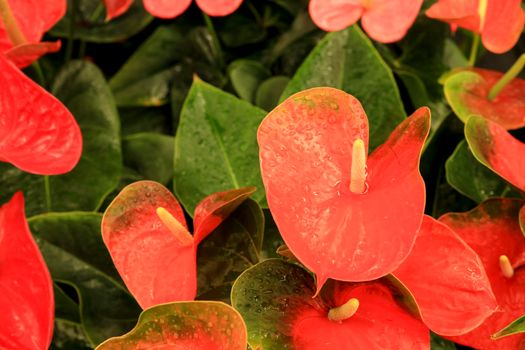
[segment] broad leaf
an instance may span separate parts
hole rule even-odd
[[[135,169],[145,179],[156,181],[165,185],[173,179],[173,163],[174,141],[173,137],[156,133],[138,133],[122,138],[122,148],[124,164],[132,169]]]
[[[150,23],[153,18],[145,11],[141,0],[135,0],[126,13],[108,22],[104,9],[104,5],[102,1],[83,0],[68,0],[67,13],[57,25],[50,31],[52,35],[63,37],[69,37],[72,32],[74,39],[79,39],[91,42],[104,43],[111,43],[123,40],[139,32]],[[72,31],[70,25],[73,20],[74,28]]]
[[[182,302],[159,305],[144,311],[141,315],[135,328],[127,334],[120,337],[110,339],[98,346],[96,350],[125,350],[158,349],[184,350],[188,349],[197,350],[245,350],[247,340],[246,327],[239,313],[226,304],[218,302],[197,302]]]
[[[233,212],[231,216],[218,226],[212,234],[201,242],[198,249],[197,259],[198,279],[198,287],[197,298],[203,300],[218,300],[230,303],[231,286],[240,273],[259,262],[264,230],[264,218],[262,210],[254,200],[247,199]]]
[[[479,203],[491,197],[520,197],[516,190],[500,177],[480,163],[474,156],[468,147],[467,141],[462,141],[457,147],[453,154],[450,156],[445,165],[447,182],[461,193]]]
[[[55,326],[53,340],[49,350],[69,350],[73,349],[78,350],[88,350],[93,349],[93,346],[86,337],[81,324],[73,323],[59,319],[55,320]]]
[[[27,214],[32,215],[48,211],[95,210],[100,206],[105,196],[118,185],[122,166],[118,116],[112,96],[102,74],[95,65],[87,62],[75,61],[66,66],[57,77],[53,89],[55,95],[65,104],[75,117],[83,134],[84,141],[81,159],[73,171],[63,175],[46,178],[27,174],[6,164],[0,164],[0,184],[3,190],[0,197],[4,199],[19,190],[24,190],[28,201]]]
[[[40,215],[29,219],[30,226],[55,281],[68,284],[75,288],[80,300],[80,313],[84,330],[90,343],[97,344],[109,337],[121,334],[132,327],[139,313],[140,309],[121,281],[105,249],[100,234],[101,214],[75,212],[73,213],[57,213]]]
[[[259,85],[266,79],[270,77],[270,71],[265,66],[258,62],[252,60],[240,59],[231,63],[228,68],[228,74],[233,87],[238,96],[247,101],[253,103],[255,99],[256,92]]]
[[[391,131],[404,119],[405,114],[399,92],[391,71],[381,58],[370,41],[355,25],[354,26],[345,30],[327,35],[315,48],[294,75],[281,97],[281,101],[295,93],[311,87],[327,86],[341,89],[353,95],[362,103],[366,113],[370,118],[370,148],[374,149],[386,140]]]
[[[259,107],[267,111],[270,111],[279,104],[279,99],[290,80],[287,76],[274,76],[262,82],[258,87],[256,93],[255,100],[255,104]]]
[[[429,349],[429,331],[422,323],[411,316],[395,302],[391,292],[386,286],[378,282],[359,284],[336,284],[332,293],[321,298],[313,296],[315,292],[315,284],[310,274],[299,266],[276,259],[269,259],[247,270],[236,280],[232,292],[232,305],[242,314],[248,329],[248,342],[253,349],[302,349],[306,350],[327,349]],[[341,321],[332,321],[327,318],[328,311],[347,302],[351,298],[358,298],[359,306],[355,315]]]
[[[247,186],[255,186],[258,190],[252,197],[264,207],[266,203],[259,167],[258,150],[256,139],[257,128],[266,112],[232,96],[197,79],[187,96],[181,115],[180,123],[175,140],[174,181],[175,192],[188,213],[193,213],[196,205],[203,198],[210,194],[234,188],[239,188]],[[213,168],[213,172],[208,171]]]

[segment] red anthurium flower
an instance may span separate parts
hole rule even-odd
[[[394,272],[397,282],[401,282],[404,288],[390,278],[358,283],[331,281],[315,296],[315,288],[310,274],[296,264],[289,264],[277,259],[267,260],[245,271],[236,281],[232,290],[232,304],[243,316],[248,327],[251,348],[286,348],[314,350],[329,349],[429,349],[429,328],[438,334],[459,335],[471,330],[480,325],[495,310],[496,302],[482,264],[477,254],[469,247],[449,228],[426,215],[413,249],[408,259]],[[412,297],[419,308],[419,315],[407,311],[413,306]],[[269,332],[274,337],[265,337]]]
[[[57,52],[60,48],[60,43],[41,43],[42,36],[48,30],[64,16],[66,11],[66,0],[46,0],[42,1],[34,0],[0,0],[0,53],[6,54],[16,63],[18,67],[25,67],[44,54],[51,52]]]
[[[490,51],[496,53],[502,53],[508,51],[515,45],[519,38],[525,22],[525,15],[521,5],[521,0],[465,0],[461,1],[453,0],[440,0],[427,10],[426,15],[429,17],[441,20],[450,23],[453,29],[458,26],[480,34],[484,46]]]
[[[77,163],[80,157],[82,149],[82,138],[80,130],[74,118],[62,103],[26,76],[7,59],[0,55],[0,115],[0,161],[8,162],[27,172],[46,175],[66,173],[71,170]]]
[[[445,95],[450,105],[459,118],[464,122],[472,115],[481,116],[498,124],[507,129],[517,129],[525,126],[525,87],[525,80],[517,78],[515,78],[502,89],[494,99],[489,99],[489,93],[494,85],[502,78],[503,73],[484,69],[474,68],[456,73],[448,78],[445,82]]]
[[[189,233],[181,207],[171,192],[159,183],[148,181],[139,181],[124,188],[106,210],[102,223],[102,236],[116,267],[130,291],[134,296],[141,307],[145,309],[165,302],[194,300],[197,288],[196,257],[198,243],[209,234],[255,190],[251,187],[213,194],[205,198],[196,208],[194,226],[195,236]]]
[[[24,215],[24,198],[21,192],[15,194],[11,200],[0,208],[0,324],[0,348],[5,349],[36,350],[47,350],[52,338],[54,315],[54,302],[52,281],[44,261],[33,239]]]
[[[336,31],[341,30],[355,23],[361,18],[363,28],[371,38],[377,41],[387,43],[398,41],[404,36],[415,20],[423,2],[422,0],[337,0],[310,0],[309,7],[309,12],[312,19],[317,26],[326,31]]]
[[[475,157],[483,164],[499,175],[520,190],[525,191],[525,160],[523,156],[525,149],[525,144],[516,139],[503,128],[497,124],[480,117],[470,117],[465,127],[465,135],[470,148]]]
[[[171,19],[180,15],[186,11],[191,4],[192,0],[143,0],[145,9],[152,15],[159,18]],[[225,16],[230,14],[237,10],[242,3],[243,0],[196,0],[197,4],[202,11],[211,16]],[[132,2],[132,0],[104,0],[107,8],[108,18],[114,18],[124,13],[128,9]]]
[[[412,294],[418,306],[421,319],[432,331],[443,336],[464,334],[479,326],[488,317],[495,311],[497,304],[488,278],[478,255],[453,230],[429,216],[425,216],[414,247],[409,256],[393,274]]]
[[[420,153],[430,127],[430,111],[423,107],[396,128],[388,140],[367,158],[368,126],[366,115],[358,100],[342,91],[331,88],[314,88],[293,95],[272,111],[262,122],[258,131],[261,168],[269,205],[280,232],[288,247],[301,262],[316,274],[319,289],[328,278],[349,281],[367,281],[383,276],[395,270],[410,253],[423,217],[425,198],[425,186],[419,171]]]
[[[104,3],[106,7],[107,15],[107,19],[109,20],[111,19],[119,16],[126,12],[132,4],[134,0],[104,0]]]
[[[514,335],[495,340],[491,340],[491,335],[505,327],[513,321],[525,314],[525,269],[522,268],[525,262],[525,239],[519,225],[518,218],[519,211],[525,202],[520,200],[508,199],[490,199],[469,212],[444,214],[439,220],[445,223],[461,236],[469,246],[477,252],[483,263],[498,303],[498,310],[476,329],[464,335],[451,338],[453,341],[476,348],[485,349],[521,349],[525,343],[525,334]]]

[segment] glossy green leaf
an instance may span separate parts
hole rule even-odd
[[[218,302],[197,302],[178,302],[158,305],[144,311],[141,315],[135,328],[127,334],[120,337],[110,339],[98,346],[96,350],[125,350],[160,349],[183,350],[187,349],[198,350],[246,350],[246,328],[242,319],[238,312],[226,304]]]
[[[392,73],[380,56],[370,41],[356,25],[342,31],[328,34],[315,48],[294,75],[281,97],[281,101],[295,93],[308,88],[322,86],[335,87],[353,95],[360,101],[369,117],[370,129],[370,145],[372,149],[383,143],[395,127],[405,118],[405,114],[399,92]]]
[[[262,245],[264,230],[264,218],[263,213],[257,202],[247,198],[236,210],[236,211],[199,245],[197,257],[198,281],[198,287],[197,298],[203,300],[216,300],[230,303],[231,286],[237,277],[248,268],[259,262],[259,257]]]
[[[262,82],[258,87],[256,93],[255,100],[255,104],[265,110],[270,111],[278,105],[279,99],[290,80],[287,76],[274,76]]]
[[[263,211],[265,219],[265,227],[262,254],[263,259],[271,258],[275,258],[280,257],[276,250],[284,244],[284,242],[282,238],[270,211],[271,210],[265,209]]]
[[[122,106],[158,106],[167,103],[169,96],[171,82],[179,75],[183,74],[181,64],[177,65],[184,57],[184,44],[185,39],[181,30],[174,26],[161,26],[140,46],[113,77],[110,81],[110,86],[114,94],[117,105]]]
[[[228,16],[227,16],[221,21],[221,25],[218,26],[218,34],[225,46],[233,48],[241,47],[241,46],[260,42],[265,39],[267,34],[265,28],[253,17],[248,17],[238,12],[236,12]]]
[[[132,327],[141,310],[125,288],[104,246],[100,233],[101,215],[93,213],[72,212],[74,213],[56,213],[40,215],[29,219],[31,231],[34,235],[54,280],[59,282],[68,284],[75,288],[79,296],[80,302],[80,313],[83,326],[90,343],[97,344],[111,336],[121,334]]]
[[[124,162],[125,165],[141,174],[143,179],[153,180],[163,184],[166,184],[172,180],[173,176],[173,163],[174,141],[173,137],[156,133],[140,133],[125,137],[122,141],[122,147]]]
[[[102,1],[84,0],[68,0],[67,13],[51,30],[51,35],[62,37],[69,37],[72,32],[74,38],[91,42],[104,43],[110,43],[123,40],[139,32],[152,21],[153,17],[148,14],[143,7],[141,0],[134,0],[132,5],[126,13],[109,21],[106,20],[105,8]],[[74,29],[71,31],[70,24],[74,17]]]
[[[312,297],[315,293],[316,288],[312,276],[304,269],[296,265],[285,262],[279,259],[269,259],[247,270],[237,279],[232,288],[231,299],[233,307],[239,311],[245,320],[248,330],[248,342],[253,349],[293,349],[292,323],[286,320],[286,315],[292,316],[304,309],[310,307],[314,308],[318,302]]]
[[[462,141],[457,147],[454,152],[447,161],[445,166],[447,182],[459,192],[479,203],[491,197],[520,197],[515,189],[504,180],[479,162],[474,156],[470,150],[466,141]]]
[[[73,323],[80,323],[79,305],[73,300],[55,283],[54,286],[55,312],[55,318],[64,320]]]
[[[452,341],[444,339],[434,333],[431,333],[431,350],[456,350],[456,346],[455,345]]]
[[[118,109],[121,122],[121,133],[122,137],[134,134],[146,132],[151,132],[165,134],[171,134],[171,129],[172,123],[169,109],[165,107],[153,108],[155,107],[133,107],[127,108],[123,107]]]
[[[249,102],[254,102],[257,89],[262,82],[270,76],[270,71],[262,64],[256,61],[243,59],[239,59],[231,63],[228,68],[228,74],[234,89],[238,96]]]
[[[262,207],[267,206],[260,174],[258,148],[256,137],[257,127],[266,113],[262,110],[199,80],[195,80],[182,109],[180,123],[175,140],[174,173],[174,186],[177,196],[187,212],[193,213],[196,205],[201,199],[213,193],[235,188],[255,186],[258,191],[252,196]]]
[[[4,201],[18,190],[23,190],[27,200],[26,212],[28,216],[48,211],[96,210],[101,204],[106,195],[117,186],[122,170],[121,148],[120,141],[120,127],[118,115],[111,92],[100,70],[92,64],[84,61],[75,61],[64,67],[57,77],[52,89],[55,95],[65,104],[75,117],[80,127],[84,139],[82,157],[76,167],[69,173],[62,175],[48,177],[46,182],[46,178],[25,173],[7,164],[0,164],[0,185],[2,189],[0,199]]]
[[[56,319],[55,324],[53,341],[49,349],[52,350],[86,350],[93,349],[93,345],[89,341],[86,336],[82,328],[81,324],[65,321],[60,319]]]
[[[500,330],[494,334],[492,336],[493,339],[497,339],[515,334],[521,333],[525,333],[525,316],[522,316],[514,321],[504,328]]]

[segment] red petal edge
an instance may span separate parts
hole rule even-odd
[[[359,299],[359,306],[356,313],[348,319],[338,322],[329,320],[326,311],[306,308],[297,315],[293,324],[293,341],[296,349],[307,350],[329,350],[333,349],[344,350],[364,349],[371,350],[395,349],[414,350],[430,349],[429,329],[420,321],[414,318],[395,301],[390,290],[379,282],[371,283],[347,284],[334,296],[337,306],[343,304],[351,298]]]
[[[4,55],[19,68],[24,68],[28,66],[45,54],[59,51],[61,47],[61,41],[57,41],[55,42],[42,42],[34,44],[28,44],[20,45],[9,50]]]
[[[79,127],[74,118],[64,105],[53,96],[26,76],[2,55],[0,55],[0,115],[0,161],[6,161],[27,172],[44,175],[62,174],[72,170],[79,160],[82,150],[82,136]]]
[[[119,16],[125,13],[133,3],[133,0],[104,0],[105,5],[107,10],[107,20],[110,20]]]
[[[179,0],[175,1],[171,0],[143,0],[144,7],[150,14],[156,17],[165,19],[169,19],[177,17],[186,11],[191,4],[191,0]]]
[[[139,181],[125,187],[107,208],[104,214],[102,222],[102,236],[116,267],[128,288],[143,309],[163,303],[178,301],[189,301],[195,298],[197,287],[196,260],[194,245],[183,245],[177,237],[165,226],[156,213],[157,207],[163,207],[180,223],[186,228],[183,211],[176,199],[170,191],[160,184],[152,181]]]
[[[413,249],[409,256],[393,274],[397,278],[407,287],[415,298],[422,318],[426,325],[436,333],[442,335],[458,335],[463,334],[477,327],[496,310],[497,304],[488,278],[480,258],[459,236],[446,225],[428,216],[425,216]]]
[[[525,202],[521,200],[511,199],[491,199],[482,203],[471,211],[463,213],[449,213],[442,216],[439,220],[453,229],[480,256],[490,281],[499,306],[497,311],[485,321],[482,325],[470,332],[450,339],[461,344],[476,348],[491,350],[509,350],[522,349],[525,344],[525,334],[521,333],[496,340],[491,339],[491,335],[503,328],[525,313],[525,270],[523,266],[525,262],[525,240],[519,226],[518,215]],[[504,278],[499,265],[499,259],[500,255],[506,255],[514,267],[522,266],[516,269],[513,278]]]
[[[246,187],[244,188],[231,190],[212,194],[201,201],[197,206],[195,210],[194,221],[194,243],[196,246],[209,234],[216,228],[246,199],[255,192],[256,188],[254,187]]]
[[[24,214],[24,199],[22,193],[18,191],[9,202],[0,208],[0,310],[3,310],[0,314],[0,348],[5,349],[32,350],[39,349],[43,350],[47,349],[52,339],[54,315],[54,301],[52,281],[48,269],[36,244],[33,239]]]
[[[243,1],[244,0],[195,0],[200,9],[208,15],[210,16],[214,16],[218,17],[222,16],[226,16],[233,13],[239,8]]]

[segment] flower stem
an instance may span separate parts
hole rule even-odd
[[[494,85],[491,89],[488,95],[488,100],[494,100],[501,91],[506,86],[520,73],[525,65],[525,53],[523,53],[517,60],[513,65]]]
[[[3,22],[9,39],[14,46],[25,44],[27,40],[21,30],[13,14],[9,5],[8,0],[0,0],[0,18]]]
[[[224,66],[224,62],[222,49],[215,28],[211,19],[207,14],[203,12],[203,17],[206,24],[206,26],[212,37],[213,44],[215,52],[215,55],[219,62],[218,62],[221,68],[225,67]]]
[[[480,35],[478,34],[474,34],[469,58],[468,63],[469,67],[473,67],[475,65],[480,42]]]

